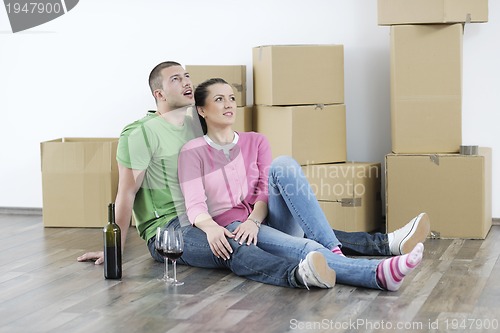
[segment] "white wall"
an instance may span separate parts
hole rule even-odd
[[[330,43],[343,44],[345,49],[345,96],[347,111],[348,159],[356,161],[383,161],[384,155],[390,151],[389,82],[389,27],[378,27],[376,0],[272,0],[235,1],[231,0],[206,1],[128,0],[83,0],[69,13],[53,21],[25,32],[11,34],[5,10],[0,9],[0,187],[0,207],[42,207],[39,145],[41,141],[67,136],[113,137],[118,135],[124,125],[142,116],[154,103],[148,90],[147,76],[154,65],[165,60],[177,60],[184,64],[247,64],[249,85],[251,88],[251,49],[255,46],[269,44],[313,44]],[[466,26],[464,39],[463,132],[464,143],[491,146],[494,153],[493,216],[500,217],[500,176],[498,172],[500,145],[498,130],[500,98],[500,74],[498,37],[500,33],[500,1],[490,1],[488,24],[471,24]],[[253,97],[250,89],[248,102]]]

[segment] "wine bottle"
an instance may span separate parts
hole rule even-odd
[[[103,228],[104,248],[104,275],[106,279],[121,279],[122,275],[121,245],[121,231],[115,220],[115,204],[111,202],[108,206],[108,224]]]

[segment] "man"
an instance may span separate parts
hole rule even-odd
[[[196,117],[189,117],[188,109],[193,103],[193,91],[189,75],[177,62],[164,62],[153,68],[149,78],[150,87],[157,104],[157,112],[149,112],[146,117],[124,128],[121,136],[117,154],[119,173],[119,183],[116,201],[116,220],[122,231],[122,252],[124,249],[133,207],[137,230],[141,237],[148,242],[148,247],[153,258],[158,261],[164,261],[154,250],[154,238],[157,227],[174,222],[180,226],[191,226],[184,216],[183,202],[177,179],[177,154],[184,143],[193,138],[202,134]],[[384,234],[350,233],[334,231],[342,245],[343,252],[367,255],[397,255],[407,253],[407,248],[412,249],[415,244],[424,241],[429,231],[429,222],[426,214],[421,214],[401,229],[388,235]],[[255,276],[237,266],[232,266],[233,262],[267,254],[257,253],[245,254],[236,243],[237,251],[230,253],[231,248],[224,250],[222,258],[214,256],[213,253],[205,251],[208,247],[206,236],[195,227],[189,227],[183,236],[200,245],[197,250],[186,251],[179,262],[193,266],[213,268],[224,267],[231,269],[235,274],[266,283],[280,284],[275,281],[267,281],[258,274]],[[103,264],[103,251],[87,253],[79,257],[78,261],[95,260],[96,264]],[[309,275],[318,273],[313,269],[322,265],[321,260],[317,259],[309,267]],[[283,272],[294,271],[290,267],[291,263],[281,263],[279,259],[272,257],[284,267]],[[291,228],[288,233],[300,236],[296,229]],[[226,235],[230,241],[234,236],[229,230]],[[326,277],[316,277],[316,279],[328,280],[328,273]],[[270,267],[265,267],[263,271],[274,270]],[[233,260],[235,255],[239,255],[238,260]],[[327,284],[317,283],[318,287]],[[167,132],[172,135],[162,136]]]

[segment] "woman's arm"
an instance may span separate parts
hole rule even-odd
[[[234,236],[230,231],[216,223],[213,219],[208,210],[205,186],[203,179],[204,174],[202,166],[203,146],[193,148],[188,144],[180,151],[178,162],[178,174],[180,187],[185,199],[186,210],[189,220],[193,225],[206,233],[208,242],[211,249],[215,256],[219,258],[229,259],[232,252],[233,252],[227,238],[234,238]]]
[[[268,210],[267,207],[267,202],[261,201],[255,202],[254,208],[250,215],[248,216],[247,220],[236,228],[234,232],[235,240],[241,244],[244,242],[248,245],[253,244],[257,245],[257,238],[261,223],[266,218]]]
[[[266,138],[266,137],[260,134],[253,134],[258,135],[255,140],[252,140],[250,145],[246,145],[244,149],[249,150],[244,154],[247,156],[255,156],[253,161],[250,161],[250,165],[256,167],[258,171],[257,180],[251,179],[249,183],[253,184],[253,188],[249,188],[249,192],[257,194],[253,205],[253,209],[246,221],[234,230],[235,239],[241,243],[246,242],[247,245],[252,244],[257,244],[257,237],[260,225],[268,215],[268,184],[269,170],[272,159],[272,156],[269,143]],[[252,150],[257,152],[257,154],[251,154]]]

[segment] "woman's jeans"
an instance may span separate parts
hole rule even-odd
[[[376,279],[376,269],[381,260],[365,259],[355,259],[335,254],[331,250],[311,239],[299,237],[291,236],[266,225],[262,225],[258,234],[258,241],[257,246],[268,252],[280,256],[292,258],[299,260],[305,258],[308,253],[312,251],[317,251],[323,254],[326,259],[329,266],[335,270],[338,283],[356,286],[359,286],[376,289],[380,289]]]
[[[318,251],[324,255],[330,267],[336,271],[337,280],[339,283],[376,289],[380,289],[376,279],[376,270],[380,260],[354,259],[335,254],[320,244],[310,239],[291,236],[263,224],[259,230],[257,246],[253,245],[240,244],[232,239],[228,239],[233,250],[229,260],[216,257],[210,249],[205,233],[201,229],[191,226],[182,227],[184,239],[184,252],[178,263],[203,268],[227,268],[237,275],[256,281],[286,287],[300,287],[295,278],[295,270],[301,259],[304,259],[309,252]],[[158,261],[163,262],[163,258],[154,250],[154,236],[148,243],[148,247],[153,258]],[[235,221],[226,227],[232,233],[241,222]],[[177,217],[168,223],[174,227],[180,227],[179,221]]]
[[[386,234],[378,233],[371,234],[364,232],[348,232],[337,230],[332,230],[300,166],[292,157],[281,156],[273,160],[269,174],[269,213],[266,220],[268,225],[285,233],[293,236],[304,237],[314,240],[330,249],[336,246],[341,246],[344,254],[373,255],[391,256]]]
[[[228,260],[216,257],[213,253],[209,246],[206,235],[201,229],[191,226],[180,227],[179,219],[175,218],[169,222],[170,226],[177,228],[182,228],[184,240],[184,252],[178,263],[201,268],[223,268],[231,270],[234,274],[259,282],[285,287],[300,288],[305,287],[296,282],[295,273],[301,258],[293,258],[284,257],[272,254],[254,245],[241,245],[232,239],[228,239],[233,251]],[[148,241],[148,248],[153,258],[157,261],[164,262],[164,259],[156,252],[154,244],[155,236]],[[233,232],[239,222],[235,222],[226,228]]]

